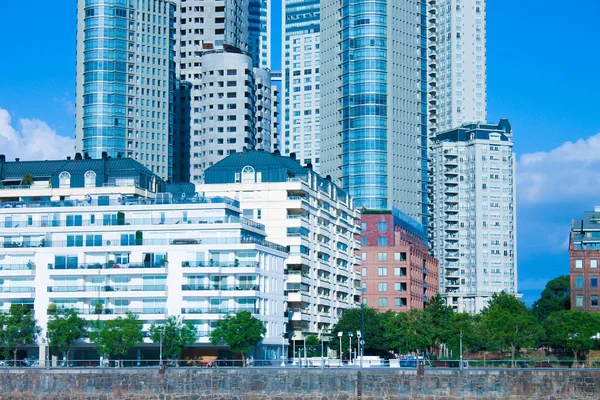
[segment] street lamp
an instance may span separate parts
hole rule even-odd
[[[285,341],[285,332],[282,332],[282,348],[281,359],[282,357],[281,367],[285,367],[285,357],[284,353]]]
[[[324,349],[323,334],[323,330],[321,330],[321,364],[322,369],[324,369],[324,360],[323,355]]]
[[[358,343],[358,353],[360,356],[360,368],[362,368],[363,355],[362,354],[363,349],[362,342],[362,338],[361,340],[362,334],[360,330],[358,330],[356,331]]]
[[[349,366],[352,365],[352,342],[353,332],[348,332],[349,338]]]
[[[338,336],[340,344],[339,346],[339,350],[340,368],[342,365],[342,340],[343,332],[339,331],[341,332],[338,332]]]
[[[162,366],[163,362],[162,361],[162,343],[163,331],[161,328],[159,331],[160,340],[159,341],[159,366],[163,367]]]

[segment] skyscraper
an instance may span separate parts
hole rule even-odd
[[[282,153],[286,155],[294,152],[298,160],[304,165],[311,163],[316,172],[320,172],[320,2],[313,0],[285,0],[283,6],[284,32],[283,70],[284,86],[284,125],[282,141]]]
[[[430,69],[429,80],[429,104],[430,130],[432,134],[458,127],[464,123],[485,122],[487,117],[486,94],[486,0],[429,0],[428,5],[428,64]]]
[[[517,256],[515,170],[516,159],[513,152],[512,129],[508,120],[503,119],[497,124],[466,124],[461,127],[437,134],[431,153],[431,192],[433,207],[430,243],[434,255],[439,261],[439,293],[447,299],[447,303],[458,311],[475,313],[481,311],[493,293],[504,291],[511,294],[517,295]]]
[[[76,150],[93,158],[101,158],[103,151],[113,158],[120,157],[134,158],[164,179],[173,177],[173,139],[174,131],[172,121],[173,105],[171,100],[174,87],[173,52],[173,4],[168,0],[142,0],[125,2],[121,0],[99,0],[92,2],[78,0],[77,18]]]
[[[321,5],[321,153],[321,173],[330,176],[352,195],[358,205],[371,209],[390,209],[395,207],[427,226],[427,93],[426,0],[322,0]]]
[[[196,183],[202,183],[204,179],[204,170],[228,155],[245,149],[263,149],[271,152],[272,126],[271,120],[272,106],[272,94],[270,70],[259,68],[256,64],[268,64],[268,58],[262,57],[263,43],[267,43],[266,24],[262,14],[267,8],[267,2],[243,0],[207,0],[200,3],[178,0],[177,8],[176,41],[176,75],[182,81],[189,82],[189,138],[189,170],[188,179]],[[256,50],[257,42],[260,49],[257,57]]]
[[[252,56],[254,62],[254,66],[264,69],[271,69],[271,27],[269,23],[269,17],[271,14],[271,0],[249,0],[249,51]]]

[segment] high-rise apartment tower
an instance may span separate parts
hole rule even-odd
[[[161,177],[167,179],[173,177],[173,111],[172,96],[174,88],[173,51],[173,3],[165,0],[140,0],[134,1],[114,0],[99,0],[92,2],[79,0],[77,14],[76,142],[76,151],[94,158],[100,158],[105,151],[109,157],[129,157],[137,160]]]
[[[425,0],[322,0],[321,5],[321,147],[321,174],[328,175],[351,195],[358,205],[371,209],[398,209],[427,226],[427,77],[426,20],[427,6]]]

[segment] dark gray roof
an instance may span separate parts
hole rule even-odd
[[[130,158],[83,159],[34,161],[21,161],[5,162],[0,156],[0,182],[9,182],[20,181],[26,173],[30,173],[35,181],[48,180],[52,181],[53,187],[57,187],[58,177],[64,171],[71,173],[71,187],[82,187],[84,182],[84,176],[87,171],[94,171],[97,176],[97,186],[101,186],[115,178],[133,178],[143,189],[153,177],[160,186],[164,186],[164,182],[150,170],[135,160]]]
[[[443,132],[438,133],[436,136],[436,140],[440,142],[448,141],[453,142],[462,142],[471,140],[471,135],[474,135],[476,139],[488,140],[490,135],[494,133],[500,133],[500,141],[510,141],[512,136],[512,129],[508,119],[501,119],[497,125],[493,124],[479,123],[468,123],[456,128]]]

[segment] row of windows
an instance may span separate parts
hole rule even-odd
[[[589,267],[595,269],[599,268],[598,267],[598,259],[590,259],[589,262]],[[582,269],[584,264],[584,260],[582,259],[576,259],[575,262],[575,268],[580,269]]]
[[[584,276],[576,276],[575,279],[575,287],[578,289],[583,289],[584,287]],[[597,275],[595,276],[590,276],[589,279],[590,284],[589,285],[590,288],[598,288],[598,277]]]
[[[575,297],[575,306],[579,308],[581,308],[585,307],[585,305],[584,296],[578,296],[580,295],[576,296]],[[599,296],[597,295],[593,295],[589,296],[589,303],[590,307],[598,307],[598,302]]]
[[[400,297],[395,297],[394,300],[394,307],[405,307],[407,306],[407,302],[406,298]],[[388,307],[388,298],[386,297],[379,297],[378,300],[378,307]],[[368,301],[368,299],[365,299],[365,305]]]
[[[406,267],[394,267],[394,276],[399,277],[405,277],[407,273],[407,271]],[[378,267],[378,276],[388,276],[388,267]],[[367,267],[362,267],[362,276],[363,278],[367,276]]]
[[[407,253],[405,252],[395,252],[394,255],[394,261],[397,262],[405,262],[407,258]],[[386,252],[379,252],[378,255],[378,261],[388,261],[388,253]],[[361,260],[363,261],[367,261],[367,254],[366,252],[362,252],[361,256]]]

